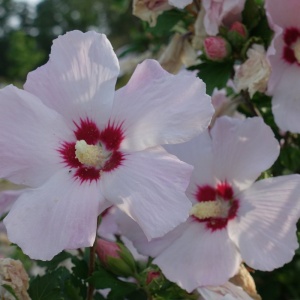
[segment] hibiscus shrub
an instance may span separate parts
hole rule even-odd
[[[115,53],[107,37],[94,31],[84,33],[77,30],[65,33],[54,40],[48,63],[29,73],[23,89],[10,85],[0,89],[0,176],[7,185],[0,195],[1,230],[0,299],[88,299],[135,300],[146,299],[165,300],[196,299],[295,299],[300,297],[297,280],[300,275],[297,222],[300,216],[300,95],[298,91],[300,58],[300,2],[296,0],[134,0],[132,13],[143,21],[144,32],[137,34],[130,44]],[[118,1],[115,6],[124,6],[124,1]]]

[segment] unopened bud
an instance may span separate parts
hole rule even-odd
[[[146,284],[149,285],[154,280],[158,279],[161,275],[162,274],[158,271],[151,270],[151,272],[150,270],[147,274],[146,280]]]
[[[204,51],[208,59],[212,60],[213,61],[218,61],[220,62],[228,58],[231,53],[231,46],[224,38],[216,36],[218,37],[209,37],[205,38],[204,43]]]
[[[96,252],[100,260],[107,269],[118,276],[122,276],[126,277],[134,274],[135,270],[135,262],[133,257],[129,250],[122,244],[120,243],[108,241],[101,239],[97,240]]]
[[[228,39],[232,44],[235,47],[241,47],[241,46],[248,38],[248,32],[246,27],[241,22],[235,21],[231,26],[228,32],[228,36],[227,34]]]

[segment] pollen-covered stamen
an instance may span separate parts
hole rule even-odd
[[[109,155],[101,146],[102,145],[91,145],[87,144],[85,140],[81,140],[76,142],[75,147],[75,156],[78,160],[78,161],[86,166],[91,167],[99,168],[103,167]]]
[[[218,217],[227,217],[229,208],[229,204],[223,201],[217,200],[215,201],[208,201],[200,202],[196,204],[192,207],[190,211],[190,215],[194,216],[201,220]]]

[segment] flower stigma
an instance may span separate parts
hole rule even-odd
[[[85,140],[80,140],[76,142],[75,147],[76,151],[75,152],[75,156],[78,160],[81,163],[89,167],[94,167],[99,168],[103,167],[104,164],[109,156],[107,152],[103,150],[102,146],[100,145],[91,145],[87,144]]]

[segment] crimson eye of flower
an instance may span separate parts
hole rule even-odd
[[[282,58],[288,63],[291,64],[296,63],[300,66],[300,30],[297,28],[293,27],[285,29],[283,36],[283,40],[285,44],[283,48]]]
[[[99,130],[96,124],[92,121],[88,119],[84,120],[81,119],[79,124],[75,123],[76,127],[74,134],[77,140],[76,142],[64,142],[59,150],[64,163],[68,167],[76,170],[73,173],[74,177],[78,179],[82,182],[87,181],[99,180],[102,172],[106,172],[111,171],[121,165],[125,155],[118,150],[124,137],[121,126],[116,126],[109,124],[103,131]]]
[[[198,203],[194,204],[189,214],[193,217],[193,219],[199,222],[205,222],[207,228],[211,229],[213,231],[225,228],[229,220],[233,219],[236,217],[239,206],[239,200],[234,198],[233,188],[226,182],[220,182],[216,188],[208,185],[198,187],[198,190],[195,196]]]

